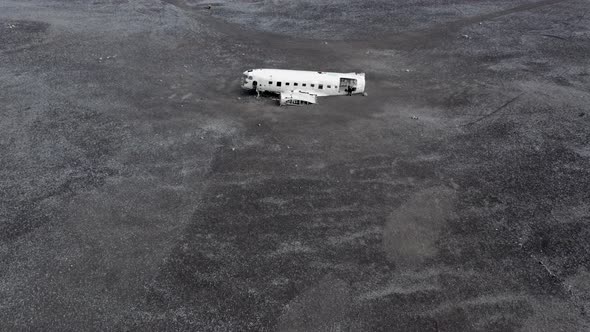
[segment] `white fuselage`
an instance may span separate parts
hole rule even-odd
[[[292,70],[276,69],[254,69],[243,72],[241,86],[245,89],[253,89],[259,92],[267,91],[280,94],[291,91],[300,91],[319,96],[347,95],[349,87],[354,95],[365,91],[365,73],[342,73]]]

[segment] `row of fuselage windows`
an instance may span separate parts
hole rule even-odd
[[[282,82],[277,81],[276,84],[277,87],[281,87],[282,86]],[[317,87],[319,89],[323,89],[324,87],[324,85],[322,84],[318,84]],[[273,81],[268,81],[268,85],[272,86],[273,85]],[[284,82],[285,86],[290,86],[290,82]],[[307,85],[307,83],[302,83],[301,85],[302,87],[306,87]],[[309,84],[311,88],[315,88],[315,84]],[[299,83],[294,82],[293,85],[294,86],[299,86]],[[330,89],[333,86],[329,85],[326,85],[326,88]],[[338,86],[334,86],[334,88],[338,89]]]

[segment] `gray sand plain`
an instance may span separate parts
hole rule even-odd
[[[0,330],[391,331],[581,331],[590,330],[590,3],[586,0],[504,1],[269,0],[204,2],[183,0],[0,1]],[[368,96],[324,98],[313,107],[280,108],[272,98],[258,98],[239,89],[239,74],[250,67],[367,72]]]

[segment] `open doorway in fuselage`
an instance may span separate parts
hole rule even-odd
[[[341,94],[347,93],[347,90],[350,86],[352,89],[352,91],[356,91],[357,85],[357,79],[345,78],[340,78],[339,91]]]

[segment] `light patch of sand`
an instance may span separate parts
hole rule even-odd
[[[419,264],[424,260],[435,256],[438,252],[436,244],[439,234],[448,219],[454,217],[453,205],[455,194],[454,190],[446,187],[435,187],[418,192],[389,216],[388,221],[383,232],[383,250],[389,260],[401,265],[414,265]]]

